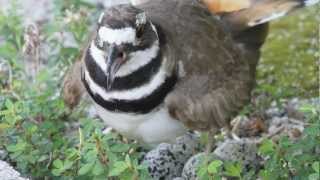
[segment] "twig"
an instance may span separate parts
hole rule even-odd
[[[47,168],[48,169],[52,162],[52,158],[53,154],[51,151],[49,155],[49,160],[46,166]]]
[[[297,120],[289,118],[289,122],[300,125],[304,126],[309,125],[311,124],[309,123],[308,123]]]
[[[108,161],[108,157],[107,159],[106,154],[104,150],[102,149],[100,139],[97,137],[95,137],[96,143],[96,147],[98,151],[99,157],[101,162],[106,165]]]

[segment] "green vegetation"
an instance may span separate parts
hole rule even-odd
[[[320,130],[319,117],[320,111],[314,107],[306,105],[301,110],[306,116],[309,121],[308,127],[304,131],[304,133],[300,139],[294,142],[285,136],[283,137],[276,143],[266,138],[261,144],[259,148],[259,154],[267,160],[264,163],[264,167],[256,172],[254,168],[249,169],[242,166],[242,162],[223,162],[219,160],[214,160],[208,163],[207,164],[205,159],[198,169],[198,176],[202,180],[219,180],[223,177],[229,177],[246,180],[256,179],[259,177],[265,180],[282,180],[289,179],[306,180],[304,179],[313,180],[319,180],[319,166],[320,158],[319,154],[320,144]]]
[[[25,67],[24,55],[22,51],[24,44],[24,31],[20,17],[16,14],[17,4],[7,15],[0,11],[0,35],[4,37],[4,42],[0,44],[0,56],[8,65],[10,71],[8,80],[3,80],[4,76],[0,72],[0,149],[5,149],[8,153],[6,160],[12,164],[25,175],[29,175],[36,179],[105,179],[105,177],[117,177],[121,179],[149,179],[146,167],[137,163],[141,155],[137,151],[137,144],[123,142],[118,134],[112,133],[106,135],[102,134],[103,125],[98,120],[86,117],[84,103],[73,113],[68,111],[59,95],[63,74],[71,63],[80,55],[80,48],[86,38],[90,22],[97,17],[91,5],[75,0],[70,1],[56,0],[55,19],[43,25],[40,30],[41,34],[41,40],[47,43],[50,54],[44,61],[46,67],[41,69],[32,83]],[[315,58],[319,58],[317,43],[317,26],[320,20],[320,15],[316,13],[316,8],[302,11],[294,16],[284,19],[272,25],[272,32],[268,41],[263,50],[264,55],[259,70],[258,92],[267,92],[277,99],[295,96],[306,97],[317,96],[319,87],[318,78],[319,69],[317,68]],[[301,139],[297,142],[291,142],[284,136],[278,144],[266,139],[260,148],[260,153],[264,156],[270,156],[264,167],[258,174],[264,179],[286,179],[291,176],[300,179],[307,177],[311,180],[319,179],[319,166],[320,156],[315,156],[315,149],[319,150],[320,141],[318,111],[313,107],[304,108],[310,122]],[[200,176],[204,179],[221,179],[222,174],[241,179],[249,179],[255,176],[253,172],[245,174],[240,162],[230,163],[225,163],[221,161],[214,161],[200,167]],[[69,31],[73,34],[77,47],[65,47],[61,41],[59,34],[63,31]],[[80,123],[80,128],[69,127],[75,123]],[[303,153],[295,153],[297,149]]]
[[[320,56],[319,47],[319,26],[320,22],[319,5],[300,11],[272,23],[269,36],[262,52],[263,56],[258,69],[258,86],[264,91],[270,92],[273,96],[280,97],[310,97],[319,96],[319,60]]]
[[[79,48],[87,36],[89,19],[86,13],[92,13],[91,7],[84,4],[75,4],[74,8],[68,9],[64,8],[69,6],[66,1],[56,1],[58,9],[55,21],[45,24],[41,30],[43,39],[49,46],[49,51],[56,52],[45,59],[46,65],[37,75],[34,82],[30,83],[29,74],[24,68],[23,39],[24,31],[20,17],[16,13],[14,9],[7,15],[0,11],[0,34],[4,35],[5,41],[0,47],[0,57],[4,58],[9,65],[11,72],[9,82],[1,85],[0,94],[0,149],[5,149],[9,154],[7,161],[11,162],[23,175],[30,175],[35,179],[105,179],[105,177],[118,177],[122,179],[148,179],[148,174],[145,166],[137,164],[140,154],[136,152],[137,145],[121,142],[119,135],[111,133],[107,135],[102,134],[103,127],[99,120],[87,118],[84,113],[84,107],[80,107],[78,111],[70,114],[64,104],[59,94],[61,88],[62,76],[61,70],[65,71],[70,64],[79,56]],[[73,48],[65,47],[57,35],[61,31],[71,31],[74,36],[78,46]],[[80,129],[69,127],[70,124],[80,122]]]

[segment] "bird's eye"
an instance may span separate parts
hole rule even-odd
[[[136,33],[136,37],[139,39],[143,36],[144,26],[141,26],[137,28]]]

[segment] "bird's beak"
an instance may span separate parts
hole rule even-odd
[[[107,79],[107,89],[110,90],[114,81],[115,77],[115,76],[117,72],[121,66],[125,61],[125,55],[121,47],[117,47],[116,45],[110,45],[107,58]]]

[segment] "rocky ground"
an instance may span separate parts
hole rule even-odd
[[[264,111],[261,115],[265,117],[265,119],[260,119],[253,117],[238,117],[233,120],[233,131],[236,135],[233,139],[227,138],[217,142],[212,154],[212,159],[216,159],[226,161],[242,161],[244,166],[250,166],[250,168],[259,169],[263,163],[264,159],[258,155],[258,147],[264,138],[270,138],[276,142],[281,135],[288,135],[291,140],[296,140],[301,136],[306,124],[303,114],[298,110],[305,104],[313,104],[320,108],[320,99],[318,98],[306,100],[300,100],[296,98],[284,101],[280,105],[274,102],[271,107]],[[156,148],[146,154],[144,161],[147,161],[149,165],[149,169],[154,179],[166,179],[170,180],[175,178],[187,180],[191,180],[196,179],[196,170],[201,158],[205,155],[201,150],[199,143],[199,135],[195,134],[190,134],[178,139],[176,144],[161,144]]]

